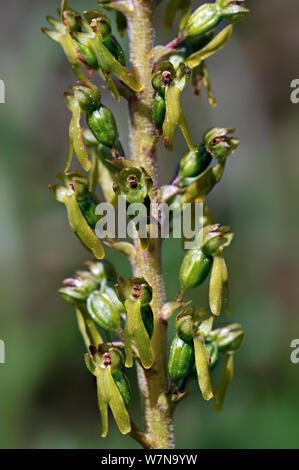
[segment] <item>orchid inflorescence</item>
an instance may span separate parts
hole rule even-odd
[[[224,255],[225,250],[232,242],[233,234],[228,227],[213,223],[211,215],[204,200],[223,176],[227,159],[238,147],[240,140],[233,136],[235,129],[220,127],[210,129],[194,145],[182,104],[182,94],[191,82],[196,95],[200,95],[204,85],[211,107],[217,104],[211,86],[206,60],[227,45],[236,24],[249,13],[243,1],[218,0],[200,6],[192,13],[191,1],[170,0],[166,8],[165,26],[169,29],[174,25],[177,14],[181,13],[178,35],[166,45],[153,47],[148,59],[152,70],[151,83],[152,107],[151,111],[153,148],[161,139],[167,150],[172,150],[176,128],[180,128],[186,143],[186,151],[182,157],[174,180],[159,189],[149,169],[139,164],[136,156],[126,157],[120,139],[116,120],[99,88],[92,82],[95,72],[118,103],[123,96],[130,106],[145,92],[143,83],[129,67],[127,58],[113,30],[111,12],[115,12],[118,33],[122,36],[141,4],[153,8],[153,0],[99,0],[99,5],[110,13],[109,17],[100,9],[88,10],[82,14],[70,8],[67,0],[63,0],[58,13],[60,18],[47,17],[52,29],[43,28],[43,32],[62,47],[77,80],[64,95],[65,103],[72,115],[69,128],[69,149],[63,172],[56,175],[61,183],[49,185],[54,198],[65,205],[71,229],[96,260],[87,263],[87,270],[80,270],[71,278],[65,280],[60,292],[63,298],[75,308],[79,327],[87,349],[85,360],[88,369],[96,378],[99,408],[102,420],[102,437],[108,433],[108,407],[110,408],[120,431],[133,437],[146,447],[159,445],[138,429],[130,416],[131,390],[123,370],[136,364],[151,381],[161,351],[153,339],[161,322],[166,325],[171,316],[176,314],[174,338],[171,343],[168,363],[169,383],[163,392],[170,415],[179,399],[187,394],[187,382],[196,376],[204,400],[214,399],[214,409],[218,411],[222,408],[227,387],[233,375],[233,356],[242,343],[244,333],[237,323],[213,330],[214,321],[224,311],[229,314],[228,291],[228,273]],[[134,243],[108,238],[105,243],[128,257],[133,267],[133,277],[126,280],[118,275],[111,263],[103,260],[105,253],[103,244],[96,235],[95,228],[101,217],[95,210],[101,199],[95,194],[99,186],[106,201],[117,206],[117,196],[124,197],[127,204],[142,203],[148,207],[151,202],[165,202],[183,212],[185,203],[204,203],[203,227],[197,239],[197,245],[186,252],[179,273],[181,288],[177,298],[164,304],[160,313],[154,308],[155,286],[135,268],[138,256],[154,252],[155,248],[150,239],[140,239],[137,232]],[[184,300],[186,292],[201,285],[209,276],[209,310],[196,308]],[[212,375],[223,354],[222,369],[218,385]],[[82,169],[70,171],[74,153]],[[219,30],[222,20],[229,24]]]

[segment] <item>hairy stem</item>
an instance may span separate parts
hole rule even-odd
[[[150,448],[162,449],[173,448],[172,419],[171,408],[167,393],[168,389],[167,362],[167,323],[162,319],[161,314],[165,296],[162,274],[161,261],[161,242],[158,238],[152,241],[150,251],[142,251],[137,239],[135,243],[137,252],[136,262],[134,264],[134,275],[143,276],[153,288],[153,296],[152,307],[154,315],[154,331],[152,342],[155,360],[151,369],[145,370],[137,363],[138,379],[144,403],[144,409],[147,440],[150,442]],[[134,73],[143,86],[143,91],[131,98],[129,103],[131,128],[130,139],[131,158],[135,161],[136,165],[144,167],[153,180],[154,184],[152,199],[157,202],[156,197],[157,181],[155,163],[155,145],[156,141],[152,118],[153,90],[151,83],[152,69],[153,65],[150,58],[153,45],[153,0],[134,0],[134,10],[128,18],[131,53],[131,65]]]

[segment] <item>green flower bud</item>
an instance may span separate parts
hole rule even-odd
[[[240,21],[249,13],[249,9],[248,9],[244,6],[245,0],[217,0],[216,3],[220,10],[222,18],[225,19],[231,23],[235,23]]]
[[[164,96],[165,94],[166,88],[170,86],[175,78],[175,71],[173,66],[170,61],[166,61],[158,65],[154,70],[152,80],[152,85],[155,90],[161,95]]]
[[[103,39],[110,35],[112,31],[111,22],[109,18],[102,12],[99,10],[89,10],[84,12],[84,15],[90,26],[96,35],[100,35]]]
[[[73,26],[65,24],[61,21],[59,21],[52,17],[48,15],[47,20],[54,29],[42,28],[42,31],[51,39],[56,42],[60,44],[74,72],[79,80],[83,80],[85,79],[84,75],[79,66],[78,52],[75,40],[73,38],[73,34],[80,34],[82,33],[72,32],[70,28]]]
[[[84,304],[89,295],[94,291],[100,287],[100,283],[90,272],[86,271],[77,271],[75,276],[72,278],[68,278],[63,281],[64,287],[59,290],[59,292],[66,301],[72,305],[76,306],[80,306]]]
[[[117,297],[115,291],[111,288],[105,288],[105,290],[97,291],[93,292],[87,299],[87,308],[90,315],[93,320],[102,328],[107,331],[111,331],[119,333],[121,326],[121,314],[125,314],[125,309]]]
[[[115,193],[125,196],[128,203],[143,203],[152,188],[152,181],[151,179],[144,169],[133,168],[123,168],[116,176],[116,183],[114,187]]]
[[[203,233],[203,244],[201,248],[205,255],[210,256],[215,256],[220,248],[224,248],[229,246],[231,244],[234,234],[229,231],[229,227],[222,227],[219,225],[211,225],[204,228]]]
[[[67,210],[69,222],[72,229],[83,245],[98,259],[102,259],[105,254],[102,244],[88,224],[78,204],[77,199],[80,199],[86,195],[87,179],[84,174],[77,172],[73,172],[68,174],[59,174],[56,176],[65,183],[65,186],[55,184],[48,187],[56,200],[64,204]]]
[[[212,158],[210,154],[208,153],[203,145],[198,145],[196,153],[190,150],[185,153],[180,163],[180,167],[181,177],[185,178],[198,176],[200,174],[208,167],[211,162]]]
[[[192,343],[193,341],[193,333],[194,313],[194,309],[193,307],[185,309],[181,314],[177,316],[175,324],[175,328],[177,333],[177,336],[182,340],[187,343]]]
[[[204,136],[204,144],[208,152],[219,161],[222,161],[228,157],[238,147],[240,140],[236,138],[230,137],[227,135],[235,132],[235,129],[225,128],[214,128],[207,132]]]
[[[207,277],[210,271],[212,263],[212,258],[207,256],[199,249],[195,248],[188,251],[183,260],[180,271],[180,278],[181,284],[184,289],[194,288],[200,285]]]
[[[210,360],[210,368],[213,369],[216,365],[218,361],[218,348],[215,342],[206,342],[206,347],[209,354]]]
[[[121,46],[117,40],[113,35],[109,35],[103,39],[103,43],[105,46],[109,51],[117,60],[121,65],[125,66],[126,64],[126,57],[124,52]]]
[[[166,105],[164,97],[162,96],[157,92],[154,99],[153,110],[153,121],[157,129],[161,131],[165,119],[166,109]]]
[[[240,325],[236,324],[234,324],[215,330],[211,331],[208,337],[208,340],[212,340],[218,346],[219,351],[227,353],[234,352],[240,348],[242,344],[245,335],[244,331],[239,329]]]
[[[81,211],[83,216],[91,228],[94,229],[96,224],[100,217],[96,216],[95,212],[96,208],[99,203],[98,198],[93,194],[89,192],[88,187],[88,182],[85,176],[77,173],[79,172],[73,172],[65,176],[68,180],[69,184],[75,193],[77,203]]]
[[[145,307],[151,302],[152,296],[152,290],[148,283],[142,278],[130,278],[127,283],[123,278],[119,277],[116,287],[119,299],[124,303],[127,314],[125,325],[124,336],[126,359],[125,367],[132,367],[133,363],[133,356],[132,341],[134,341],[137,350],[143,367],[147,369],[151,367],[153,363],[153,353],[150,340],[150,334],[151,332],[148,324],[151,319],[151,313],[148,309],[142,312],[143,307]],[[147,322],[143,320],[145,313]]]
[[[152,338],[154,326],[153,321],[153,312],[151,307],[149,306],[151,305],[148,305],[141,307],[141,314],[144,325],[150,339]]]
[[[63,22],[66,27],[72,32],[77,32],[81,31],[81,17],[79,13],[74,10],[70,9],[63,11],[63,16],[64,20]]]
[[[225,337],[218,341],[218,345],[219,351],[224,352],[234,352],[240,348],[242,344],[245,335],[244,331],[238,331],[234,332],[231,332]]]
[[[118,135],[117,130],[115,119],[111,111],[105,106],[101,106],[99,109],[95,110],[87,115],[87,122],[90,129],[98,141],[100,143],[108,147],[112,147],[116,140]]]
[[[168,367],[169,374],[171,379],[174,383],[187,377],[191,371],[192,365],[194,362],[194,350],[193,345],[185,342],[177,336],[176,336],[171,344],[170,351]]]
[[[212,30],[218,25],[221,20],[221,14],[219,9],[216,4],[203,4],[192,14],[187,23],[185,30],[186,36],[193,36],[203,34]]]
[[[115,370],[112,363],[117,353],[115,349],[110,349],[101,344],[98,351],[92,344],[89,349],[91,355],[85,355],[86,364],[91,373],[96,377],[97,383],[98,403],[102,421],[102,437],[106,437],[108,432],[108,406],[110,407],[115,420],[121,433],[126,434],[131,431],[130,417],[127,410],[127,406],[129,403],[129,389],[125,385],[119,368]]]
[[[79,85],[71,87],[74,92],[75,98],[79,104],[82,111],[86,113],[90,113],[101,106],[101,95],[99,89],[94,85],[90,82],[79,82]]]

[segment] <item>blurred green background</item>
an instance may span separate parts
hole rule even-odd
[[[175,421],[177,448],[298,448],[299,366],[290,362],[290,341],[299,337],[298,296],[298,217],[297,213],[299,160],[297,156],[299,145],[299,107],[290,103],[290,81],[299,77],[299,6],[297,0],[257,0],[247,2],[253,13],[238,26],[228,46],[208,61],[214,90],[220,105],[211,111],[205,95],[197,100],[189,89],[184,95],[184,105],[194,139],[199,141],[203,132],[211,126],[236,127],[241,143],[239,150],[229,160],[225,178],[208,199],[216,222],[231,226],[236,235],[232,247],[226,252],[230,274],[232,321],[241,322],[246,332],[246,341],[236,357],[235,377],[230,387],[224,411],[216,416],[210,404],[205,403],[197,391],[178,408]],[[0,183],[1,216],[0,245],[1,273],[0,293],[1,297],[0,334],[6,345],[6,364],[0,366],[0,448],[136,448],[135,441],[120,435],[111,421],[109,438],[100,439],[100,419],[97,409],[94,380],[85,368],[83,360],[84,350],[73,312],[56,293],[63,279],[73,273],[89,257],[69,230],[63,206],[53,200],[47,188],[57,171],[63,170],[66,156],[69,115],[62,98],[62,93],[74,79],[59,47],[41,34],[40,27],[46,24],[45,15],[54,13],[59,0],[16,0],[2,3],[0,11],[0,77],[6,83],[6,104],[0,104],[0,138],[1,160]],[[164,262],[168,299],[172,299],[178,288],[178,271],[182,255],[175,240],[165,244]],[[159,148],[159,170],[162,182],[170,181],[178,159],[184,150],[184,143],[177,132],[174,155]],[[128,131],[126,106],[123,101],[120,109],[105,92],[103,101],[116,111],[121,138],[126,148]],[[172,35],[161,30],[162,6],[157,13],[157,43],[166,43]],[[194,292],[193,298],[198,307],[207,305],[207,285]],[[128,275],[128,267],[124,258],[110,254],[121,275]],[[79,9],[95,8],[95,0],[73,0],[70,5]],[[138,422],[139,408],[134,405],[133,412]],[[134,372],[129,374],[136,391]],[[140,403],[136,392],[135,403]]]

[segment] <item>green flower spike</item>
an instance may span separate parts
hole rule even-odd
[[[205,338],[212,329],[213,319],[211,316],[204,320],[200,311],[195,315],[195,309],[191,307],[186,309],[180,314],[177,317],[175,325],[178,337],[186,344],[193,344],[198,383],[202,393],[203,398],[206,400],[210,400],[214,394],[214,386],[211,374],[211,358],[205,342]],[[189,370],[191,373],[192,363]]]
[[[79,104],[82,111],[86,113],[88,126],[98,143],[110,148],[115,144],[118,134],[115,119],[111,111],[105,106],[101,105],[101,94],[96,86],[89,82],[79,82],[78,86],[71,87],[74,92],[75,97]]]
[[[77,271],[74,277],[66,279],[63,282],[64,286],[59,291],[65,301],[74,306],[80,309],[85,306],[86,301],[90,294],[99,288],[101,283],[99,281],[91,272],[85,271]]]
[[[114,286],[116,279],[116,274],[112,264],[106,261],[100,262],[90,262],[86,263],[90,271],[77,271],[74,277],[66,279],[63,283],[65,285],[59,291],[63,298],[69,303],[79,309],[86,321],[92,324],[94,322],[106,331],[111,332],[120,333],[121,329],[121,316],[126,314],[124,307],[117,297]]]
[[[223,255],[223,249],[220,249],[214,257],[213,265],[211,275],[209,289],[209,302],[211,311],[215,316],[219,316],[221,312],[223,292],[224,292],[225,302],[225,309],[227,314],[229,314],[228,299],[228,274],[226,264]]]
[[[245,7],[245,0],[216,0],[216,3],[219,8],[220,9],[222,18],[225,19],[231,23],[236,23],[244,19],[244,17],[251,11]]]
[[[214,395],[214,386],[213,381],[210,370],[210,358],[203,336],[200,334],[194,337],[194,341],[195,361],[198,381],[204,400],[210,400]]]
[[[234,129],[222,128],[213,128],[204,135],[203,143],[207,152],[218,161],[214,167],[209,167],[202,173],[196,177],[184,180],[183,186],[187,188],[184,193],[180,196],[181,204],[191,202],[204,202],[205,199],[214,187],[222,178],[224,171],[227,157],[235,151],[239,144],[239,139],[233,137],[229,137],[229,133],[234,132]]]
[[[199,235],[199,238],[203,237],[202,244],[202,251],[208,256],[215,256],[220,248],[224,248],[230,246],[233,239],[234,235],[233,233],[229,231],[229,227],[224,226],[220,226],[219,224],[207,225]]]
[[[185,37],[201,35],[214,30],[223,18],[232,24],[241,21],[250,11],[246,8],[245,8],[243,0],[238,1],[228,0],[216,0],[215,4],[203,4],[191,15],[187,22],[184,32]]]
[[[72,117],[69,128],[69,148],[66,166],[64,171],[67,172],[70,167],[72,161],[73,151],[75,151],[77,157],[82,167],[85,171],[89,171],[91,167],[91,161],[90,163],[88,152],[85,146],[82,135],[82,130],[80,121],[81,119],[81,108],[79,103],[76,99],[75,96],[69,93],[64,93],[64,99],[66,104],[68,108],[72,113]]]
[[[235,132],[235,129],[227,128],[214,128],[207,132],[204,136],[204,144],[207,150],[219,163],[223,164],[226,158],[235,151],[239,144],[240,140],[234,137],[230,137],[229,134]]]
[[[111,263],[106,260],[93,262],[87,262],[85,263],[89,269],[88,271],[82,270],[76,271],[74,277],[63,280],[64,287],[59,290],[59,291],[63,298],[70,304],[80,308],[84,305],[89,297],[94,291],[103,290],[103,291],[108,287],[113,287],[117,278],[115,270]]]
[[[221,14],[219,9],[216,3],[210,4],[204,4],[195,10],[188,20],[185,29],[184,33],[185,37],[192,36],[197,36],[214,30],[221,20]]]
[[[186,68],[184,64],[181,64],[176,73],[176,77],[169,85],[166,81],[165,98],[166,112],[163,127],[163,142],[166,148],[170,148],[172,143],[173,138],[176,127],[179,126],[188,146],[191,151],[197,151],[193,144],[189,129],[186,120],[180,101],[180,95],[189,82],[190,76],[190,71]]]
[[[73,115],[70,125],[70,141],[69,152],[65,172],[69,168],[72,158],[73,148],[83,168],[88,172],[91,167],[88,152],[85,143],[86,140],[83,134],[80,121],[82,112],[86,113],[86,117],[89,128],[98,143],[94,144],[90,139],[87,139],[87,145],[92,148],[99,144],[111,148],[116,144],[118,133],[114,116],[109,109],[101,104],[101,96],[100,92],[96,86],[89,82],[79,82],[79,85],[69,87],[74,92],[74,96],[65,92],[64,97],[66,103]]]
[[[121,316],[126,314],[125,309],[123,305],[119,300],[117,296],[114,288],[106,286],[98,290],[93,291],[87,299],[87,309],[92,319],[104,330],[114,332],[119,334],[121,330]]]
[[[215,394],[214,411],[218,412],[222,410],[228,386],[233,377],[234,371],[234,361],[232,353],[228,353],[225,357],[224,364],[223,364],[219,383],[216,390]]]
[[[88,181],[84,174],[77,172],[73,172],[65,175],[60,173],[56,176],[65,183],[65,186],[56,184],[48,186],[56,200],[65,204],[67,210],[69,222],[72,229],[83,245],[98,259],[102,259],[105,255],[103,247],[100,241],[94,233],[86,220],[87,216],[85,217],[79,206],[80,201],[88,192]],[[95,209],[96,204],[94,203],[93,209]]]
[[[99,143],[107,147],[112,147],[115,143],[118,136],[118,133],[115,119],[111,111],[105,106],[101,105],[99,108],[94,110],[87,115],[87,121],[88,125],[94,136],[95,136]]]
[[[122,48],[115,37],[111,34],[112,30],[110,19],[99,10],[84,11],[84,16],[87,22],[84,22],[85,28],[90,33],[84,33],[82,32],[73,34],[80,52],[80,60],[83,66],[87,67],[90,71],[95,69],[107,83],[109,89],[117,100],[120,101],[120,98],[118,90],[111,75],[108,71],[101,69],[94,49],[91,44],[91,38],[95,35],[99,37],[107,49],[112,55],[122,66],[126,66],[126,60],[124,52]]]
[[[100,69],[105,73],[113,73],[130,88],[134,91],[138,92],[142,90],[142,85],[138,82],[134,76],[121,62],[124,62],[124,55],[120,46],[114,37],[105,34],[104,38],[98,25],[97,18],[93,18],[90,24],[86,21],[83,22],[86,33],[77,33],[75,36],[78,43],[84,47],[86,51],[91,50],[94,54],[96,58],[98,67]],[[116,53],[116,57],[112,54]]]
[[[189,68],[193,69],[201,65],[206,59],[220,50],[225,47],[231,36],[233,31],[233,27],[234,26],[230,25],[225,28],[219,33],[206,45],[201,49],[195,52],[187,58],[186,63]],[[206,74],[206,79],[209,84],[207,72]]]
[[[188,84],[190,77],[190,72],[182,62],[176,70],[170,61],[164,61],[153,70],[152,85],[157,92],[154,103],[153,112],[154,123],[159,130],[163,129],[163,141],[166,148],[170,148],[176,127],[180,127],[188,146],[191,150],[195,150],[180,101],[180,97],[181,93]]]
[[[152,298],[152,290],[148,283],[143,278],[130,278],[126,284],[124,279],[120,277],[118,280],[117,289],[119,298],[126,308],[127,314],[125,325],[125,350],[126,358],[125,367],[133,367],[133,357],[132,342],[134,341],[142,366],[147,369],[151,367],[153,363],[153,354],[150,340],[150,336],[143,320],[142,309],[147,306],[148,306]]]
[[[200,248],[191,248],[186,254],[183,260],[180,270],[180,280],[182,289],[185,291],[188,289],[197,287],[204,282],[208,275],[210,271],[212,264],[212,259],[210,255],[207,256]]]
[[[188,377],[191,371],[195,359],[194,352],[194,346],[184,341],[176,335],[171,344],[169,357],[168,368],[169,374],[172,382],[176,383]]]
[[[80,62],[78,58],[78,48],[76,43],[71,34],[81,28],[78,25],[78,17],[81,16],[72,10],[68,10],[67,2],[63,1],[60,13],[61,16],[59,21],[48,15],[47,20],[54,29],[42,28],[42,31],[52,40],[60,44],[74,72],[79,80],[83,80],[86,78],[80,68]]]
[[[237,351],[241,346],[243,342],[244,336],[245,335],[244,331],[240,329],[241,325],[237,324],[232,324],[222,328],[213,330],[208,334],[208,340],[213,341],[217,346],[220,352],[225,353],[232,353]]]
[[[150,192],[152,188],[152,180],[143,168],[140,169],[132,167],[133,168],[123,168],[120,172],[116,174],[116,184],[114,185],[114,189],[115,193],[126,197],[127,204],[136,203],[143,203]]]
[[[195,177],[201,174],[210,165],[212,158],[211,153],[207,152],[203,144],[196,145],[196,151],[187,151],[182,158],[180,164],[180,179],[186,178]]]
[[[205,256],[209,257],[213,257],[213,265],[211,273],[209,297],[211,310],[214,315],[219,316],[221,312],[223,290],[225,297],[225,301],[226,313],[229,314],[228,301],[228,275],[225,261],[223,257],[223,250],[231,244],[234,234],[229,231],[229,227],[223,227],[218,224],[207,226],[198,234],[198,240],[201,242],[200,249]]]
[[[106,437],[108,433],[108,407],[110,407],[118,428],[122,434],[128,434],[131,430],[131,422],[127,407],[130,402],[130,392],[128,387],[128,383],[124,380],[120,380],[121,376],[121,369],[123,362],[122,355],[117,349],[108,347],[104,345],[100,345],[98,349],[93,346],[89,346],[90,354],[85,354],[85,359],[86,365],[90,372],[96,377],[98,398],[98,404],[102,421],[102,437]]]

